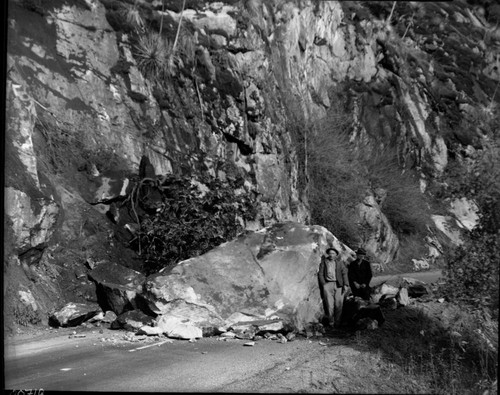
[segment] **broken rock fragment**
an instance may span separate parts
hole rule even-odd
[[[118,315],[128,310],[132,310],[137,308],[136,300],[136,296],[142,292],[142,286],[145,280],[145,276],[139,272],[125,267],[116,263],[107,261],[102,261],[96,265],[94,269],[89,273],[89,277],[96,283],[96,290],[98,299],[103,308],[112,311]]]
[[[169,337],[174,338],[189,340],[203,337],[202,329],[182,320],[181,318],[173,316],[159,316],[156,321],[156,325],[163,333]]]
[[[68,303],[61,309],[52,314],[49,318],[49,325],[55,327],[68,327],[77,326],[88,320],[101,312],[101,308],[97,304],[93,303]]]
[[[111,329],[123,329],[134,332],[147,325],[151,325],[153,323],[154,319],[146,314],[139,310],[132,310],[119,315],[111,324]]]
[[[145,325],[146,326],[142,326],[136,333],[136,335],[156,336],[158,336],[162,334],[163,332],[161,328],[159,327],[157,327]]]
[[[254,338],[256,334],[256,327],[251,324],[244,324],[242,325],[234,325],[230,328],[237,338],[242,339],[248,339],[250,340]]]

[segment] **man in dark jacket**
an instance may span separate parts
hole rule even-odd
[[[349,282],[352,292],[353,296],[358,296],[365,300],[369,300],[370,296],[370,287],[369,285],[372,278],[372,271],[371,266],[369,262],[366,258],[366,251],[360,247],[356,252],[358,257],[354,261],[349,264],[348,273]]]
[[[347,268],[343,262],[338,257],[338,251],[333,248],[326,249],[326,257],[323,255],[319,268],[318,277],[325,314],[328,324],[337,328],[339,327],[342,313],[343,303],[345,293],[349,287]]]

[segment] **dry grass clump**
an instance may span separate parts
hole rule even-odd
[[[425,234],[430,223],[430,208],[423,194],[421,193],[419,181],[415,173],[410,170],[402,169],[400,165],[396,154],[394,150],[390,148],[385,148],[377,150],[370,150],[364,147],[364,151],[361,155],[368,171],[367,176],[373,189],[380,188],[386,191],[387,197],[381,204],[381,210],[385,214],[394,230],[400,235]]]
[[[152,32],[139,37],[137,44],[135,46],[137,60],[139,69],[148,77],[157,76],[163,71],[166,66],[167,50],[167,46],[165,41],[158,33]]]
[[[159,30],[158,33],[151,28],[146,29],[145,24],[136,2],[133,6],[126,6],[124,18],[128,24],[135,27],[137,35],[135,38],[134,53],[139,69],[145,77],[158,84],[169,77],[173,76],[179,70],[187,66],[194,67],[196,63],[196,39],[194,34],[182,23],[185,4],[184,0],[182,7],[180,18],[177,24],[175,39],[167,38],[168,34],[163,33],[163,27],[164,13],[161,14]]]
[[[408,272],[413,270],[412,258],[418,259],[427,256],[428,252],[429,252],[428,247],[424,239],[421,234],[417,233],[418,234],[404,235],[399,238],[400,244],[397,256],[395,258],[391,266],[397,266],[400,272]]]
[[[80,137],[76,133],[72,133],[55,122],[54,122],[41,115],[36,117],[35,128],[43,138],[42,142],[43,150],[39,158],[40,162],[57,173],[61,173],[75,164],[75,159],[84,148],[84,144]]]
[[[156,82],[160,81],[165,77],[171,75],[173,69],[172,44],[158,33],[154,32],[149,32],[144,35],[140,35],[135,46],[134,46],[137,63],[139,70],[148,78]]]
[[[307,171],[310,180],[309,195],[312,221],[326,227],[347,244],[358,244],[361,231],[355,223],[357,205],[362,202],[367,193],[380,189],[384,191],[386,196],[380,203],[380,207],[398,236],[425,235],[430,224],[430,209],[424,196],[421,192],[418,178],[412,171],[402,168],[398,160],[395,148],[385,146],[380,148],[372,144],[355,143],[350,141],[351,117],[337,108],[324,119],[317,123],[308,136],[306,149]]]
[[[403,367],[410,376],[418,378],[423,390],[438,394],[456,394],[481,393],[494,383],[498,370],[498,324],[483,312],[471,312],[452,304],[430,303],[401,307],[396,310],[384,310],[386,321],[382,327],[374,331],[357,332],[356,340],[359,345],[370,348],[374,347],[382,352],[384,358]]]
[[[184,25],[180,28],[179,33],[177,46],[178,48],[179,58],[182,62],[182,65],[191,68],[196,65],[196,39],[193,33],[189,31]]]
[[[311,134],[307,151],[308,165],[307,169],[310,181],[309,188],[309,194],[312,222],[325,226],[338,237],[349,244],[353,244],[357,242],[359,231],[356,224],[356,207],[364,198],[368,185],[367,180],[362,177],[360,164],[352,154],[352,150],[346,134],[330,134],[326,128],[333,126],[330,124],[324,125]],[[340,120],[338,125],[342,125]]]
[[[121,12],[123,17],[127,23],[131,26],[138,32],[144,32],[145,28],[145,23],[140,11],[137,0],[133,5],[128,4],[124,4],[124,8]]]

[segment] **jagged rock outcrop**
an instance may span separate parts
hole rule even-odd
[[[4,192],[6,220],[11,223],[14,241],[14,249],[20,255],[48,243],[55,229],[54,227],[59,215],[59,206],[49,194],[51,191],[39,178],[37,158],[33,141],[34,125],[36,114],[35,104],[24,86],[9,81],[7,88],[8,95],[7,100],[8,105],[7,112],[8,116],[6,137],[5,141],[6,153],[9,163],[8,171],[6,173],[6,183]]]

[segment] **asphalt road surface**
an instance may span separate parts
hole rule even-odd
[[[5,388],[9,390],[37,389],[63,391],[171,392],[226,392],[224,388],[234,388],[238,382],[257,382],[271,372],[286,371],[288,366],[308,355],[312,358],[322,349],[321,339],[308,339],[302,338],[283,344],[276,341],[264,339],[257,341],[254,346],[244,346],[248,341],[236,339],[224,341],[217,338],[205,338],[192,342],[161,337],[156,340],[149,339],[138,342],[124,340],[126,332],[103,329],[101,334],[99,328],[84,329],[80,328],[63,328],[31,337],[17,337],[4,340]],[[434,271],[399,275],[414,278],[430,283],[436,281],[442,273]],[[393,276],[376,276],[371,284],[377,284]],[[73,331],[78,331],[79,338],[74,336]]]
[[[370,283],[372,287],[377,285],[392,278],[401,277],[411,278],[419,280],[429,284],[437,282],[442,275],[442,270],[433,270],[431,271],[423,271],[407,273],[390,275],[377,275],[373,277]]]
[[[256,342],[254,346],[244,346],[248,341],[236,339],[224,341],[213,338],[202,338],[193,343],[185,340],[171,340],[164,337],[157,341],[133,342],[119,340],[115,342],[101,340],[107,337],[123,338],[125,332],[105,330],[102,335],[97,331],[80,332],[85,338],[70,338],[72,330],[59,331],[57,337],[14,342],[6,345],[5,352],[5,389],[38,389],[63,391],[97,391],[172,392],[182,391],[223,392],[224,387],[240,380],[244,380],[291,360],[302,354],[321,348],[318,341],[298,340],[282,344],[276,341],[264,339]]]

